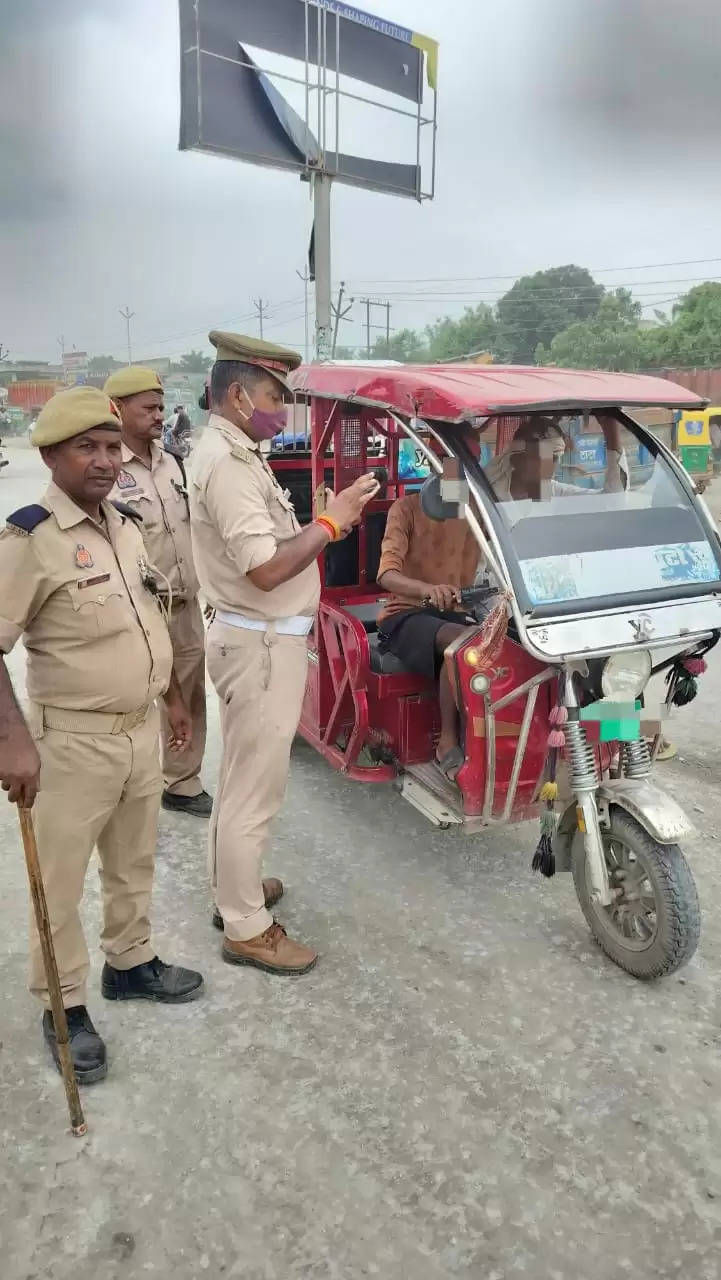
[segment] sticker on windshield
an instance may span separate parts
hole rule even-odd
[[[521,562],[524,579],[531,601],[536,604],[548,603],[577,598],[579,593],[577,585],[568,565],[568,557],[547,557]]]
[[[718,570],[710,548],[706,543],[697,543],[693,544],[678,544],[654,548],[655,559],[659,567],[661,580],[666,583],[672,584],[701,581],[713,581],[718,575]]]
[[[587,599],[677,585],[688,585],[719,580],[719,567],[710,544],[703,540],[691,543],[625,548],[621,556],[616,549],[520,560],[519,564],[531,603],[541,605],[581,598]]]

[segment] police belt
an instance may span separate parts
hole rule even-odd
[[[149,706],[127,713],[113,713],[69,710],[42,705],[43,728],[72,733],[105,734],[115,735],[127,732],[137,727],[145,721],[150,710]]]
[[[295,615],[271,620],[253,619],[238,613],[220,609],[215,609],[215,620],[237,628],[265,632],[271,628],[279,635],[307,636],[313,627],[314,616]]]

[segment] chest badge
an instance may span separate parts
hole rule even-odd
[[[94,565],[94,561],[92,555],[83,544],[78,543],[76,547],[75,556],[75,563],[78,568],[83,569],[91,569]]]
[[[134,476],[126,470],[121,469],[117,478],[117,485],[119,489],[127,489],[136,487],[136,481]]]

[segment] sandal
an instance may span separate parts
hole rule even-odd
[[[434,762],[439,769],[449,781],[455,782],[456,776],[458,772],[464,763],[465,757],[463,752],[458,745],[450,749],[442,758],[436,756]]]

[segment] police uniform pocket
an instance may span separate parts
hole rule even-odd
[[[126,593],[114,576],[100,574],[94,579],[81,580],[67,585],[76,622],[82,634],[88,639],[115,635],[129,628],[129,620]]]

